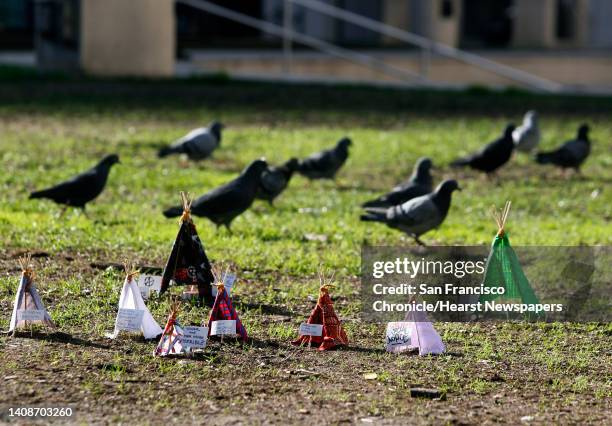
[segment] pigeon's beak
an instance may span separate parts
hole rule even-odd
[[[462,188],[458,186],[457,189],[458,191],[462,191]]]

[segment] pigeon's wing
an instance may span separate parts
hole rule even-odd
[[[57,201],[80,200],[93,198],[97,194],[97,190],[100,185],[98,174],[96,169],[94,168],[78,175],[68,180],[47,189],[37,192],[42,196],[53,199]]]
[[[286,179],[280,171],[269,171],[263,173],[261,179],[261,184],[265,190],[271,193],[275,194],[283,190],[286,186]]]
[[[253,197],[240,185],[241,182],[236,179],[209,192],[200,197],[193,202],[191,211],[196,215],[207,216],[223,215],[230,211],[238,210],[249,206]]]
[[[217,141],[214,135],[209,132],[207,128],[198,128],[190,132],[185,136],[174,143],[173,147],[180,147],[180,151],[192,158],[204,158],[208,156],[213,152],[217,145]]]
[[[302,162],[302,167],[311,170],[323,171],[327,171],[336,167],[336,156],[334,150],[326,150],[314,154],[306,158]]]
[[[441,214],[429,195],[419,197],[415,198],[401,205],[391,209],[387,212],[388,223],[402,230],[419,235],[438,226],[441,221]]]
[[[588,156],[589,152],[589,146],[582,141],[576,140],[572,140],[565,143],[560,149],[560,154],[572,160],[579,162],[583,160]]]

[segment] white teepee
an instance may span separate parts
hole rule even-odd
[[[171,310],[164,331],[153,355],[160,356],[177,355],[186,352],[183,343],[184,332],[177,318],[181,301],[174,301],[171,305]]]
[[[145,339],[151,339],[160,335],[163,331],[159,325],[152,316],[145,304],[134,277],[138,273],[128,265],[126,265],[126,276],[121,293],[118,306],[118,310],[132,310],[143,311],[142,318],[142,322],[140,327]],[[116,338],[120,332],[119,321],[119,313],[118,311],[114,332],[108,337]]]
[[[29,255],[19,259],[20,264],[22,268],[22,275],[16,295],[9,328],[9,333],[32,324],[43,324],[52,328],[56,328],[37,291],[34,284],[34,274],[29,265],[31,257]]]
[[[440,336],[435,329],[433,325],[424,312],[416,312],[412,311],[406,314],[405,322],[406,321],[410,322],[411,335],[412,339],[411,345],[414,349],[418,349],[420,355],[422,356],[430,354],[442,354],[445,350],[445,346]]]

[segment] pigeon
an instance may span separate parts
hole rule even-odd
[[[425,244],[418,238],[423,234],[437,227],[442,224],[446,217],[450,206],[452,193],[456,190],[461,190],[456,180],[445,180],[431,193],[410,200],[402,204],[386,208],[379,207],[367,208],[365,214],[361,216],[361,221],[372,221],[385,223],[390,227],[400,230],[413,237],[418,244],[423,245]]]
[[[221,132],[224,127],[222,123],[214,121],[207,127],[198,128],[191,131],[188,134],[177,140],[171,145],[160,149],[158,156],[161,158],[174,154],[186,154],[189,159],[196,161],[208,158],[221,143]]]
[[[568,141],[555,150],[550,152],[541,152],[536,155],[536,161],[540,164],[553,164],[563,169],[572,168],[579,172],[581,164],[586,160],[590,153],[591,147],[591,143],[588,136],[589,128],[586,124],[582,124],[578,130],[576,139]]]
[[[395,187],[392,191],[373,200],[364,203],[361,207],[389,207],[401,204],[416,197],[428,194],[432,191],[432,178],[430,172],[432,165],[431,159],[427,158],[420,158],[416,164],[410,178],[404,183]]]
[[[274,199],[280,195],[286,188],[293,174],[297,169],[299,163],[296,158],[292,158],[281,166],[269,167],[262,173],[261,180],[256,197],[256,198],[268,201],[271,206],[273,204]]]
[[[68,206],[75,207],[85,210],[86,204],[96,198],[104,190],[111,167],[115,164],[120,162],[117,154],[112,154],[106,156],[93,168],[76,176],[71,179],[50,188],[41,191],[31,192],[29,199],[44,198],[50,199],[59,204],[65,205],[63,213]]]
[[[191,210],[191,214],[200,217],[205,217],[209,219],[218,226],[224,225],[230,232],[231,222],[250,207],[254,200],[261,181],[261,175],[267,167],[265,160],[257,159],[247,166],[237,178],[209,192],[198,198],[192,203]],[[183,210],[183,206],[175,206],[168,209],[163,212],[164,216],[168,218],[181,216]]]
[[[334,148],[316,153],[299,162],[298,168],[298,172],[309,179],[334,179],[336,174],[347,159],[349,154],[348,148],[352,143],[351,139],[346,137],[339,140]]]
[[[459,167],[468,166],[476,170],[491,174],[506,163],[511,157],[514,146],[512,135],[515,128],[514,124],[508,124],[505,129],[504,134],[499,138],[488,144],[479,151],[467,157],[456,160],[450,166]]]
[[[515,149],[522,152],[532,152],[538,145],[540,141],[540,132],[538,122],[537,113],[533,110],[527,112],[524,117],[522,125],[516,128],[512,134],[513,140],[515,145]]]

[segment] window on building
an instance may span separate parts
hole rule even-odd
[[[440,15],[444,18],[449,18],[453,16],[453,1],[451,0],[442,0],[441,2]]]
[[[557,38],[563,40],[570,40],[574,38],[575,34],[575,24],[576,0],[557,0],[556,32]]]

